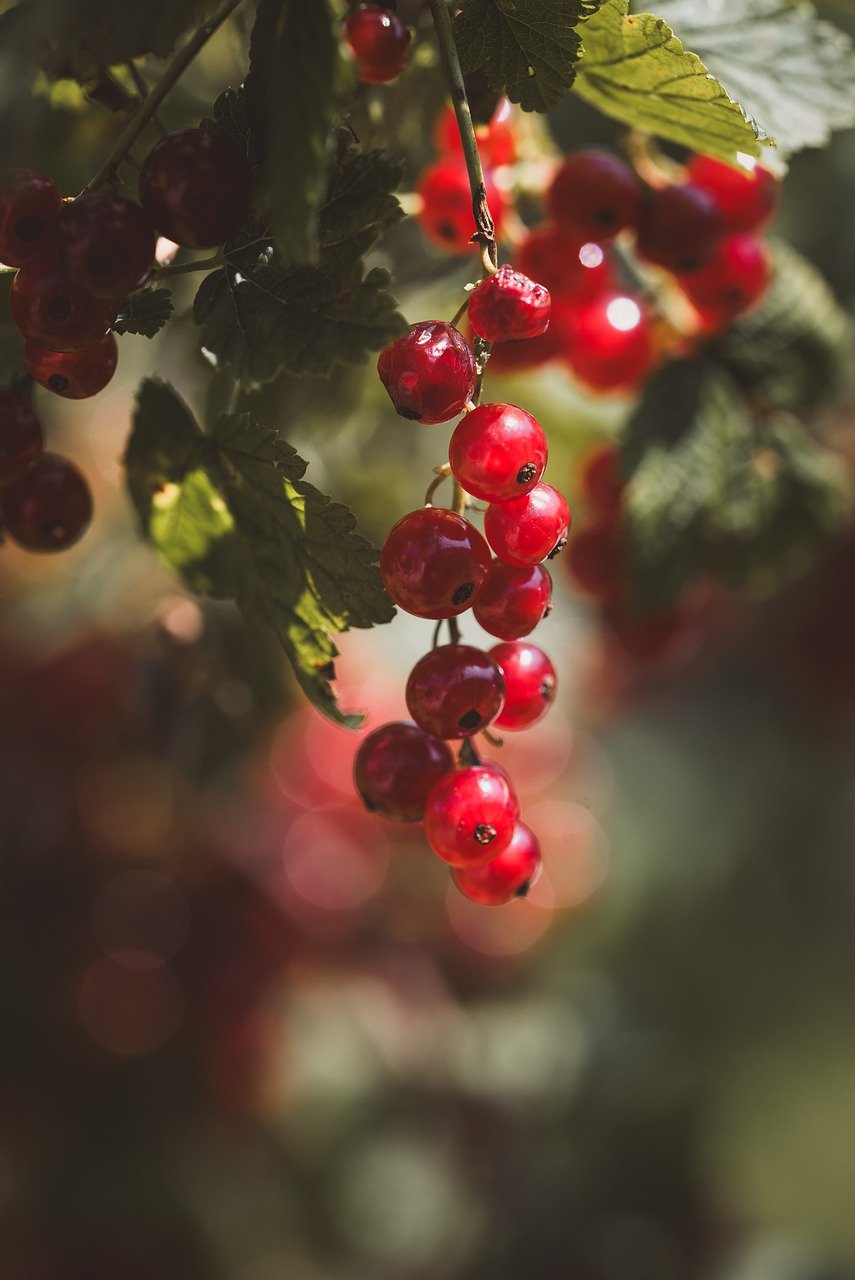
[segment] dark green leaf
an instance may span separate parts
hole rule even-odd
[[[347,131],[340,130],[336,139],[334,155],[330,166],[326,196],[318,217],[318,237],[321,265],[328,270],[349,264],[362,257],[373,244],[403,217],[403,213],[394,192],[400,183],[403,172],[402,163],[383,152],[375,150],[364,152],[355,146]]]
[[[226,133],[248,153],[250,149],[250,140],[251,128],[247,110],[244,89],[241,87],[236,90],[228,88],[221,93],[214,104],[212,117],[201,123],[208,125],[213,125]]]
[[[152,287],[140,290],[124,299],[121,304],[118,316],[112,327],[117,334],[137,334],[151,338],[155,336],[171,318],[174,308],[170,291],[162,286]]]

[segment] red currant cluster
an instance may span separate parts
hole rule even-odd
[[[5,532],[26,549],[34,551],[57,551],[69,547],[81,537],[90,523],[92,512],[92,497],[86,481],[69,461],[56,455],[42,452],[43,434],[41,424],[30,406],[19,395],[0,387],[0,522]]]
[[[409,59],[410,34],[407,28],[396,13],[394,0],[384,4],[356,4],[345,19],[344,28],[345,39],[357,66],[359,79],[366,83],[388,83],[396,79],[406,67]]]
[[[552,583],[543,563],[565,546],[571,515],[563,495],[542,480],[548,452],[544,430],[533,416],[514,404],[473,404],[479,381],[474,350],[453,324],[435,321],[419,323],[381,353],[377,370],[399,414],[422,423],[440,423],[465,410],[451,437],[448,468],[462,497],[457,511],[429,505],[404,517],[390,531],[381,550],[381,572],[387,589],[399,607],[420,618],[450,621],[451,643],[434,647],[411,671],[405,698],[414,723],[392,723],[375,730],[360,746],[355,763],[356,786],[369,808],[398,821],[424,820],[428,844],[450,866],[459,889],[478,903],[500,904],[526,892],[541,864],[534,834],[519,819],[519,803],[506,773],[498,764],[481,762],[472,745],[472,736],[493,726],[515,732],[544,716],[556,692],[556,672],[545,652],[525,639],[549,610]],[[480,282],[468,303],[470,322],[486,352],[493,341],[535,339],[548,328],[551,302],[547,289],[507,266]],[[460,642],[456,618],[470,608],[485,631],[501,640],[487,652]],[[486,502],[485,538],[462,513],[471,498]],[[447,743],[463,740],[457,768]]]

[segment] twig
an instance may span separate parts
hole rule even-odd
[[[139,95],[140,99],[144,101],[147,97],[149,92],[149,87],[134,62],[130,59],[125,65],[130,76]],[[155,112],[152,117],[154,123],[161,134],[165,135],[167,131],[157,112]]]
[[[179,264],[169,264],[158,268],[150,274],[152,280],[200,271],[208,271],[216,268],[223,264],[224,259],[222,253],[219,252],[207,258]]]

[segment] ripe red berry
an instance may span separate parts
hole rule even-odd
[[[773,174],[749,157],[733,166],[704,155],[695,155],[688,167],[688,177],[692,184],[704,190],[713,198],[723,222],[726,233],[733,234],[759,230],[769,222],[775,213],[780,193],[780,184]]]
[[[118,312],[117,303],[94,298],[73,285],[58,269],[45,261],[39,260],[19,270],[12,283],[9,296],[10,313],[15,324],[25,337],[43,347],[58,351],[76,351],[99,341],[108,331]]]
[[[468,175],[465,165],[456,159],[442,159],[425,169],[418,180],[417,191],[423,202],[418,217],[422,231],[432,243],[451,253],[466,253],[473,249],[472,237],[476,230]],[[496,235],[500,235],[506,208],[506,202],[489,172],[485,171],[484,177],[487,202],[495,225]]]
[[[449,459],[453,474],[467,492],[476,498],[489,502],[501,502],[527,494],[539,481],[547,463],[548,449],[545,433],[535,418],[517,406],[504,403],[491,403],[478,406],[463,417],[452,435],[449,447]]]
[[[609,293],[578,311],[574,331],[566,358],[572,372],[582,382],[597,391],[624,391],[633,389],[654,366],[656,355],[649,315],[641,300],[617,293]]]
[[[397,605],[415,616],[440,620],[459,615],[472,605],[486,577],[491,559],[488,546],[478,530],[460,515],[442,508],[427,507],[408,513],[390,530],[381,548],[380,564],[381,574],[386,588]]]
[[[480,866],[456,867],[452,869],[452,877],[459,890],[468,898],[482,905],[503,905],[516,898],[525,897],[537,879],[542,868],[540,848],[531,828],[518,821],[515,826],[511,842],[503,852],[489,862]]]
[[[424,656],[413,668],[406,686],[407,707],[414,720],[424,731],[443,739],[457,739],[471,736],[489,725],[495,718],[503,706],[504,690],[502,677],[494,661],[483,651],[473,646],[461,644],[450,644],[435,648]]]
[[[552,583],[549,573],[540,565],[521,567],[508,565],[500,560],[494,560],[473,609],[477,622],[487,633],[504,640],[515,640],[528,635],[545,617],[551,605]]]
[[[158,232],[179,244],[193,248],[213,247],[226,242],[238,229],[248,213],[253,173],[244,152],[231,137],[217,129],[189,128],[167,134],[157,143],[144,162],[139,180],[139,194],[141,203]]]
[[[556,695],[557,677],[554,666],[542,649],[528,641],[515,641],[494,645],[489,652],[501,670],[505,680],[506,691],[504,707],[495,722],[496,726],[511,731],[524,729],[539,720],[546,714]]]
[[[0,262],[10,266],[22,266],[42,252],[50,242],[51,234],[62,207],[61,196],[54,182],[46,176],[30,170],[16,170],[5,174],[0,181]]]
[[[570,525],[570,509],[563,495],[548,484],[540,483],[527,494],[511,501],[490,504],[485,515],[485,531],[488,542],[498,558],[508,564],[518,566],[535,565],[558,554],[565,544]]]
[[[57,551],[67,549],[80,538],[89,526],[92,514],[92,497],[87,483],[78,470],[64,458],[47,453],[38,455],[26,472],[10,483],[2,493],[2,520],[6,533],[24,548],[34,551]]]
[[[550,325],[544,334],[532,339],[497,343],[493,345],[490,357],[490,371],[497,373],[509,373],[539,367],[548,362],[560,359],[575,329],[575,316],[576,304],[563,299],[552,298]]]
[[[430,424],[444,422],[461,412],[474,393],[476,374],[474,354],[468,342],[453,325],[440,321],[428,321],[413,325],[404,336],[388,345],[380,354],[377,366],[379,375],[398,413],[406,418]]]
[[[594,446],[583,458],[579,468],[578,482],[581,495],[586,502],[598,512],[612,514],[620,508],[625,484],[620,473],[620,453],[617,445],[609,442]]]
[[[710,327],[721,327],[756,304],[764,294],[770,282],[771,267],[767,251],[762,239],[747,233],[722,240],[711,258],[701,270],[678,276],[678,282],[689,299]]]
[[[359,80],[369,83],[388,83],[397,78],[406,67],[409,56],[409,33],[397,14],[384,6],[373,4],[363,4],[351,11],[345,20],[344,27],[346,41],[358,65]]]
[[[512,103],[504,96],[499,102],[488,124],[475,125],[475,134],[482,161],[493,168],[514,163],[517,152]],[[434,147],[440,154],[460,158],[464,154],[455,113],[451,106],[445,105],[438,115],[434,131]]]
[[[418,726],[404,722],[395,722],[378,727],[362,741],[354,759],[354,780],[356,788],[367,808],[390,820],[405,822],[416,822],[422,819],[428,794],[436,781],[454,768],[453,754],[446,743],[423,732]]]
[[[568,574],[573,584],[586,595],[598,601],[610,600],[620,593],[623,583],[622,552],[619,529],[612,518],[601,518],[592,523],[585,525],[575,533],[568,546],[566,560]]]
[[[633,170],[620,158],[604,150],[588,149],[569,155],[558,170],[547,193],[547,204],[554,220],[570,228],[583,240],[599,241],[614,237],[625,227],[635,225],[641,198],[641,186]]]
[[[78,351],[66,352],[54,351],[27,340],[24,347],[24,358],[27,369],[36,382],[63,398],[80,399],[91,397],[101,391],[110,381],[116,369],[118,357],[117,343],[111,332],[95,343]]]
[[[543,334],[549,326],[551,303],[549,292],[546,288],[505,264],[497,273],[481,281],[470,296],[468,308],[469,322],[477,335],[489,342],[498,342],[531,339]]]
[[[520,245],[517,255],[517,264],[519,269],[548,288],[553,297],[565,297],[581,303],[592,300],[614,285],[614,271],[607,250],[595,242],[580,241],[579,236],[566,228],[553,224],[545,224],[530,231]]]
[[[426,837],[431,847],[438,856],[453,866],[468,867],[488,862],[500,854],[511,842],[519,812],[519,803],[504,773],[487,766],[472,766],[458,769],[435,782],[428,798],[424,816]]]
[[[609,604],[603,616],[609,634],[618,644],[623,651],[637,662],[643,664],[665,660],[673,654],[684,629],[684,616],[677,607],[657,615],[641,616],[629,613],[621,603]]]
[[[19,476],[39,454],[43,446],[43,434],[41,424],[29,404],[9,389],[0,387],[0,485],[5,485]]]
[[[109,191],[97,191],[82,195],[64,207],[57,223],[56,238],[59,265],[74,285],[95,297],[106,299],[120,299],[143,283],[153,264],[156,240],[150,221],[140,206],[120,195]]]
[[[705,191],[689,182],[659,189],[646,188],[638,219],[636,247],[641,258],[675,272],[695,271],[708,260],[724,230],[724,224],[713,198]]]

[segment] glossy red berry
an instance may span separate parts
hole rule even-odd
[[[620,473],[620,451],[616,444],[609,442],[594,446],[583,458],[579,467],[578,480],[580,493],[587,504],[598,512],[610,514],[618,510],[621,504],[625,483]]]
[[[12,539],[28,550],[44,552],[65,550],[79,540],[89,526],[92,515],[92,497],[87,483],[78,470],[64,458],[51,454],[40,454],[26,471],[6,487],[2,494],[2,520],[5,531]]]
[[[139,205],[112,191],[95,191],[81,196],[64,207],[56,225],[56,240],[59,265],[74,285],[95,297],[106,299],[120,299],[143,283],[153,264],[156,240],[150,219]]]
[[[758,237],[747,233],[722,240],[712,257],[703,268],[695,272],[678,276],[678,282],[689,299],[710,327],[719,327],[747,311],[759,301],[768,287],[771,276],[771,265],[765,245]]]
[[[513,163],[517,154],[516,136],[512,103],[502,96],[488,124],[475,124],[475,134],[482,161],[493,168]],[[434,146],[440,154],[461,158],[463,151],[456,116],[452,107],[445,105],[438,116],[434,131]]]
[[[533,566],[558,554],[565,544],[570,525],[570,509],[563,495],[548,484],[540,483],[527,494],[511,501],[491,504],[485,513],[485,533],[490,546],[498,558],[508,564],[518,566]]]
[[[696,270],[708,260],[724,230],[724,222],[712,197],[704,190],[690,182],[658,189],[646,188],[638,219],[636,246],[638,254],[647,261],[677,272]]]
[[[503,673],[506,685],[505,704],[495,723],[497,727],[512,731],[524,729],[539,720],[545,715],[555,698],[557,689],[557,677],[554,666],[542,649],[527,641],[504,642],[494,646],[489,652]]]
[[[506,564],[500,560],[494,560],[473,609],[477,622],[487,633],[504,640],[515,640],[528,635],[545,617],[551,606],[552,582],[549,573],[540,565],[521,567]]]
[[[442,159],[425,169],[420,176],[416,189],[423,203],[418,217],[422,231],[432,243],[451,253],[465,253],[475,250],[472,238],[476,230],[468,175],[465,165],[456,159]],[[501,232],[507,204],[489,172],[485,171],[484,177],[487,202],[494,222],[497,237]]]
[[[428,321],[413,325],[404,336],[388,345],[380,354],[377,366],[379,375],[398,413],[405,418],[431,424],[443,422],[460,413],[474,394],[476,375],[474,354],[468,342],[453,325],[440,321]]]
[[[55,184],[49,177],[30,170],[17,170],[6,173],[0,180],[0,262],[10,266],[19,267],[33,259],[47,247],[62,207],[61,196]]]
[[[653,367],[656,357],[650,318],[642,300],[616,293],[608,293],[577,312],[575,328],[566,356],[570,369],[579,380],[596,391],[631,391]]]
[[[706,191],[714,200],[727,233],[732,234],[759,230],[770,221],[776,210],[780,193],[780,184],[773,174],[749,157],[735,165],[725,164],[709,156],[695,155],[688,167],[688,177],[692,184]]]
[[[452,868],[452,877],[459,890],[468,898],[482,905],[503,905],[517,898],[525,897],[539,876],[542,866],[539,844],[530,828],[518,821],[515,826],[511,842],[503,852],[484,865]]]
[[[474,497],[487,502],[500,502],[526,494],[539,482],[547,463],[548,449],[545,433],[535,418],[519,407],[504,403],[491,403],[478,406],[463,417],[452,435],[449,447],[449,460],[453,474],[467,492]]]
[[[553,297],[564,297],[580,302],[590,301],[612,287],[615,282],[614,270],[606,248],[595,242],[580,241],[578,235],[556,224],[545,224],[530,231],[520,245],[517,255],[517,264],[520,270],[549,289]]]
[[[0,387],[0,485],[5,485],[19,476],[40,453],[43,446],[43,434],[41,424],[29,404],[9,389]]]
[[[568,546],[565,561],[570,580],[581,592],[593,599],[600,601],[611,599],[621,592],[623,581],[622,552],[619,529],[612,518],[601,518],[592,523],[585,525],[575,533]]]
[[[398,521],[388,534],[381,549],[380,566],[383,583],[397,605],[415,616],[440,620],[459,615],[473,604],[488,572],[491,559],[487,544],[477,529],[461,516],[444,508],[427,507],[412,512]]]
[[[36,382],[58,395],[70,399],[81,399],[93,396],[102,390],[110,381],[116,369],[118,358],[117,342],[111,332],[95,343],[78,351],[64,352],[54,351],[27,340],[24,347],[24,358],[27,369]]]
[[[243,150],[231,137],[217,129],[189,128],[167,134],[157,143],[143,164],[139,182],[139,200],[158,232],[179,244],[193,248],[213,247],[223,243],[236,233],[248,212],[253,173]]]
[[[118,312],[117,303],[94,298],[72,284],[59,269],[40,260],[18,271],[12,283],[9,296],[10,313],[15,324],[25,337],[43,347],[58,351],[76,351],[99,341],[108,331]]]
[[[641,186],[633,170],[620,158],[604,150],[588,149],[569,155],[558,170],[547,193],[547,204],[553,218],[558,222],[572,229],[583,240],[599,241],[613,237],[626,227],[635,225],[641,200]]]
[[[373,4],[363,4],[351,11],[345,20],[344,27],[346,41],[357,63],[359,79],[367,83],[388,83],[396,79],[406,67],[409,56],[409,33],[397,14],[384,6]]]
[[[548,289],[508,265],[503,265],[497,273],[480,282],[470,296],[468,308],[469,322],[477,335],[489,342],[498,342],[531,339],[543,334],[549,326],[551,303]]]
[[[454,759],[448,744],[423,732],[418,726],[404,722],[395,722],[378,727],[362,741],[354,759],[354,780],[356,788],[367,808],[390,820],[404,822],[416,822],[422,819],[428,794],[436,781],[454,768]]]
[[[414,720],[424,731],[443,739],[458,739],[471,736],[489,725],[495,718],[503,706],[504,690],[502,677],[494,661],[483,651],[473,646],[461,644],[450,644],[435,648],[424,656],[413,668],[406,686],[407,707]]]
[[[428,842],[437,855],[452,866],[467,867],[488,862],[500,854],[511,842],[519,812],[519,803],[505,775],[487,766],[471,766],[457,769],[435,783],[428,797],[425,813],[425,831]]]

